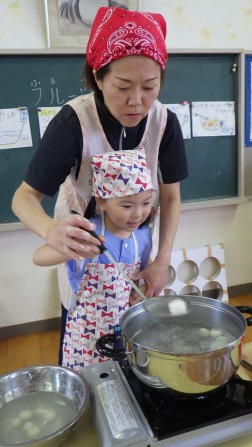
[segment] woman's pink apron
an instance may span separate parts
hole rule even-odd
[[[97,339],[106,334],[114,332],[114,326],[118,325],[121,316],[129,308],[129,299],[131,291],[131,287],[128,283],[117,270],[115,265],[110,263],[104,264],[100,264],[95,262],[85,264],[85,269],[75,300],[68,313],[63,344],[63,365],[78,371],[86,366],[108,360],[101,357],[96,348],[96,343]],[[135,250],[135,258],[134,263],[130,264],[119,263],[127,275],[140,270],[140,261],[138,258],[138,245],[134,232],[132,234]],[[103,224],[101,234],[104,234],[104,224]]]

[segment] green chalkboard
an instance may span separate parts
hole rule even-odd
[[[162,102],[171,104],[186,101],[190,104],[194,101],[235,101],[235,111],[237,124],[238,97],[238,87],[237,72],[232,71],[233,64],[238,64],[237,55],[233,54],[177,55],[171,54],[168,60],[165,84],[161,94]],[[185,142],[189,167],[189,177],[181,183],[182,202],[189,202],[234,197],[238,197],[238,138],[236,129],[236,136],[201,137],[186,139]]]
[[[0,109],[23,107],[28,108],[32,137],[32,147],[0,150],[0,222],[13,222],[18,220],[11,211],[11,200],[14,192],[23,179],[29,163],[40,140],[38,113],[38,107],[60,106],[74,97],[88,92],[82,80],[82,69],[85,61],[83,55],[74,54],[66,55],[38,54],[40,55],[25,54],[27,55],[0,55]],[[238,96],[237,75],[232,70],[233,63],[237,63],[237,54],[171,54],[168,61],[164,84],[160,93],[160,100],[165,103],[174,103],[198,101],[235,101],[237,106]],[[182,202],[189,202],[220,198],[234,197],[238,196],[238,151],[237,136],[222,136],[220,137],[199,137],[185,140],[189,166],[189,177],[182,184]],[[48,213],[52,215],[56,197],[44,199],[43,203]],[[1,132],[0,134],[0,147],[1,149]]]

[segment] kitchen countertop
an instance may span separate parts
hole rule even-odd
[[[83,415],[76,424],[73,431],[67,440],[63,444],[64,447],[100,447],[99,441],[95,431],[90,408],[87,408]]]
[[[66,441],[63,445],[63,447],[100,447],[100,443],[95,430],[90,408],[88,407],[83,416],[79,420],[76,424],[74,430]],[[252,447],[252,434],[239,438],[216,445],[216,447]],[[246,360],[247,363],[252,362],[252,343],[245,343],[243,346],[243,360]],[[246,369],[242,366],[239,367],[238,373],[241,378],[245,380],[251,380],[252,378],[251,373]],[[251,417],[251,426],[252,424],[252,415]]]

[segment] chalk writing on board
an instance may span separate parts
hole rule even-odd
[[[56,80],[52,77],[46,84],[37,79],[33,79],[30,83],[31,89],[34,93],[35,102],[35,106],[39,106],[41,102],[46,103],[50,106],[54,105],[58,106],[62,106],[68,101],[72,99],[81,94],[85,94],[88,90],[84,87],[79,87],[77,93],[74,93],[61,95],[60,88],[57,84]]]
[[[167,108],[175,113],[176,113],[178,119],[180,124],[184,140],[185,139],[190,139],[191,137],[190,113],[189,104],[187,103],[180,103],[176,104],[166,104]]]
[[[50,121],[51,121],[61,108],[62,107],[41,107],[39,108],[38,109],[38,114],[40,133],[40,134],[41,139],[43,135]]]
[[[32,147],[32,141],[28,110],[26,107],[20,107],[18,108],[0,109],[0,149],[6,149],[24,147]]]
[[[192,119],[193,135],[194,137],[215,136],[220,136],[235,135],[235,103],[232,101],[228,102],[222,101],[217,102],[213,101],[214,102],[192,102]]]

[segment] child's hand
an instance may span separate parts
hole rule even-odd
[[[142,301],[142,299],[134,289],[132,289],[131,294],[129,299],[129,303],[130,307]],[[145,293],[147,289],[147,284],[143,284],[140,286],[138,286],[142,293],[145,295]]]

